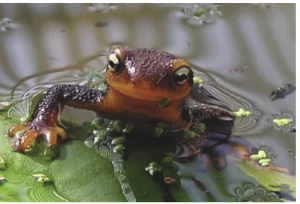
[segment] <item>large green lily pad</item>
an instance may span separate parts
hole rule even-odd
[[[0,185],[0,200],[3,201],[91,201],[113,201],[115,202],[126,201],[121,188],[120,184],[115,176],[111,162],[101,156],[95,151],[86,147],[82,141],[84,133],[78,125],[70,128],[68,132],[71,138],[76,138],[63,143],[60,147],[61,152],[58,158],[51,162],[43,161],[36,157],[31,157],[17,152],[13,152],[10,146],[11,139],[4,137],[9,127],[14,124],[19,123],[18,120],[1,119],[0,124],[1,135],[0,140],[0,155],[2,155],[6,163],[7,169],[0,172],[5,178]],[[164,175],[175,177],[176,183],[169,185],[165,184],[161,176],[151,176],[144,168],[152,162],[157,162],[164,165],[162,161],[167,150],[172,148],[158,139],[148,138],[149,142],[145,142],[145,137],[135,136],[128,140],[125,152],[124,165],[128,181],[136,197],[137,201],[163,201],[167,200],[182,201],[187,199],[180,185],[180,180],[171,164],[165,165],[164,169]],[[32,176],[36,174],[45,174],[51,181],[47,183],[40,183]],[[74,135],[75,132],[79,134],[78,136]]]
[[[41,164],[30,157],[19,153],[11,151],[10,143],[10,139],[3,137],[6,131],[13,123],[10,121],[0,121],[0,127],[2,135],[0,138],[0,153],[6,161],[7,170],[1,172],[4,176],[6,180],[0,187],[0,200],[3,201],[61,201],[65,200],[76,201],[126,201],[123,195],[118,182],[113,173],[111,163],[93,151],[85,147],[83,142],[74,140],[68,142],[61,146],[61,153],[59,157],[49,164]],[[32,175],[37,173],[46,174],[52,182],[39,188],[45,190],[39,190],[32,195],[26,192],[34,183],[32,181]],[[52,191],[52,194],[57,195],[54,199],[50,199],[48,191]],[[20,194],[20,189],[26,189],[26,191]],[[52,186],[51,188],[47,186]]]

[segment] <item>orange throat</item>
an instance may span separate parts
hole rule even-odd
[[[142,100],[130,97],[119,92],[111,87],[103,100],[97,109],[99,115],[105,117],[113,119],[119,119],[127,121],[130,121],[141,124],[154,124],[158,122],[165,122],[174,127],[184,127],[189,123],[183,119],[181,113],[183,98],[169,102],[169,106],[164,108],[158,108],[158,101]]]

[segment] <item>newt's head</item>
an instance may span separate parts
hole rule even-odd
[[[106,81],[110,87],[127,96],[137,99],[149,101],[158,101],[164,98],[168,98],[169,101],[173,101],[187,97],[193,84],[193,73],[188,62],[168,53],[152,49],[135,49],[129,50],[125,48],[115,48],[110,54],[108,58],[106,77]]]

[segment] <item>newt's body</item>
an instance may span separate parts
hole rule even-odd
[[[206,129],[202,136],[210,139],[202,142],[197,146],[203,149],[209,146],[213,146],[212,141],[224,141],[229,138],[231,134],[231,129],[234,123],[234,117],[232,113],[228,108],[224,107],[220,101],[209,94],[204,88],[196,90],[193,84],[193,72],[188,62],[168,53],[151,49],[136,49],[130,50],[123,48],[117,48],[111,52],[108,58],[105,80],[108,86],[107,90],[102,91],[77,85],[56,85],[49,89],[39,102],[29,122],[30,123],[12,126],[8,132],[8,136],[15,136],[12,145],[14,149],[23,152],[39,136],[43,134],[48,143],[48,146],[57,145],[57,135],[59,135],[64,139],[68,138],[65,130],[58,126],[58,117],[60,113],[65,105],[73,107],[95,111],[100,116],[112,119],[120,119],[143,125],[154,125],[160,122],[165,122],[175,129],[185,129],[190,128],[200,123],[205,123]],[[225,155],[234,153],[238,153],[243,160],[247,160],[250,151],[247,143],[239,141],[235,138],[228,143],[230,148],[225,145],[210,153],[213,159],[219,159],[226,167],[226,162]],[[188,145],[183,145],[191,155],[199,153],[199,151]],[[165,107],[157,107],[161,99],[168,99],[169,104]],[[26,130],[22,137],[18,137],[17,132]]]
[[[190,107],[187,100],[193,85],[193,73],[189,63],[169,53],[151,49],[136,49],[130,50],[123,48],[117,48],[109,55],[105,79],[108,86],[107,91],[101,91],[77,85],[56,85],[49,89],[36,107],[29,123],[27,124],[13,126],[8,133],[9,136],[14,136],[19,130],[28,130],[21,139],[14,139],[13,146],[15,149],[23,152],[39,135],[44,134],[50,146],[57,145],[57,134],[63,138],[67,138],[66,132],[61,128],[57,126],[59,115],[65,105],[77,108],[92,110],[104,117],[125,120],[140,124],[151,125],[162,121],[167,123],[174,128],[189,128],[192,124],[201,122],[207,119],[220,117],[224,117],[232,121],[234,118],[229,110],[204,103],[196,108]],[[169,103],[167,107],[161,108],[158,107],[159,100],[167,98]]]

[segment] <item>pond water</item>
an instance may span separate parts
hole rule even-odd
[[[216,5],[206,4],[202,5],[192,4],[0,4],[0,60],[0,96],[2,109],[10,101],[45,90],[56,83],[79,83],[84,80],[82,76],[78,76],[79,70],[96,70],[103,73],[108,51],[115,46],[122,45],[132,48],[154,48],[172,53],[190,62],[196,75],[201,77],[212,92],[219,90],[218,94],[235,112],[240,108],[253,112],[252,116],[237,119],[232,136],[241,136],[258,149],[263,149],[272,160],[272,165],[290,169],[291,175],[295,175],[296,161],[296,144],[295,133],[289,132],[295,123],[296,112],[296,93],[292,92],[284,97],[273,101],[269,97],[271,92],[282,86],[296,82],[296,33],[295,4],[220,4]],[[231,165],[220,171],[213,168],[203,172],[200,167],[203,157],[187,163],[175,162],[181,181],[181,185],[189,201],[236,201],[261,199],[274,193],[267,186],[276,185],[271,182],[277,179],[275,174],[269,174],[267,180],[272,184],[263,184],[255,173]],[[89,121],[95,117],[91,112],[65,108],[64,113],[79,122]],[[285,127],[276,127],[271,120],[275,117],[293,118],[293,124]],[[279,183],[281,195],[284,199],[293,200],[290,184]],[[35,200],[33,196],[20,196],[17,200],[24,201]],[[250,188],[252,193],[262,189],[262,196],[248,196]],[[159,201],[155,197],[140,200]],[[0,187],[12,185],[8,182],[4,184],[0,183]],[[203,185],[210,193],[208,194],[199,186]],[[17,189],[15,185],[5,189]],[[65,193],[57,190],[63,198]],[[72,196],[68,194],[67,198],[72,200]],[[196,178],[201,184],[196,181],[190,178]],[[4,134],[6,130],[1,130]]]

